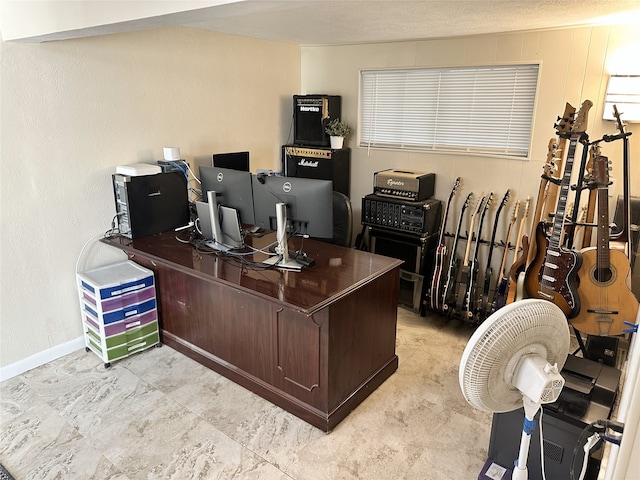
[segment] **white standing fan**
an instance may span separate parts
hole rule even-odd
[[[459,381],[462,392],[468,403],[478,409],[494,413],[510,412],[524,405],[525,417],[518,459],[512,474],[512,480],[524,480],[528,479],[527,460],[531,434],[535,428],[534,418],[542,404],[551,403],[557,400],[564,385],[564,380],[559,372],[563,367],[570,349],[570,335],[567,319],[559,307],[545,300],[535,299],[525,299],[509,304],[494,313],[478,327],[465,347],[459,369]]]

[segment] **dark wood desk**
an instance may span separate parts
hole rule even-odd
[[[243,269],[238,263],[215,255],[202,254],[190,245],[178,242],[173,232],[132,240],[121,237],[101,240],[107,244],[124,250],[130,259],[155,271],[163,342],[324,431],[331,430],[398,368],[398,359],[395,350],[400,260],[307,239],[303,241],[305,251],[317,264],[300,272]],[[267,245],[273,236],[251,239],[255,247]],[[299,248],[301,238],[289,242],[290,249]],[[256,252],[254,260],[260,261],[267,257]]]

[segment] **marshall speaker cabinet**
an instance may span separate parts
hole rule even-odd
[[[319,148],[292,146],[282,146],[282,157],[283,171],[285,176],[299,177],[333,181],[333,189],[344,194],[348,197],[350,196],[350,149],[335,150],[328,148]]]

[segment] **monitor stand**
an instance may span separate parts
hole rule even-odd
[[[240,232],[240,224],[237,217],[237,212],[233,209],[226,207],[217,207],[216,191],[207,191],[207,197],[208,201],[206,205],[208,217],[211,227],[211,239],[204,242],[206,246],[215,250],[226,251],[241,248],[243,244]],[[220,224],[220,212],[223,216],[223,225]],[[207,231],[204,236],[209,236]],[[227,234],[224,229],[231,233]]]
[[[276,251],[277,255],[271,257],[263,262],[264,264],[271,265],[281,269],[294,270],[301,271],[303,266],[290,257],[287,242],[286,226],[287,222],[286,211],[286,203],[276,203],[276,210],[277,227],[276,236],[277,240]]]

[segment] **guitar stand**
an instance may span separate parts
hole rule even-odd
[[[588,358],[588,356],[586,348],[580,332],[576,328],[572,326],[575,336],[579,346],[573,353],[573,355],[581,351],[584,358]]]

